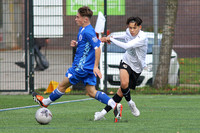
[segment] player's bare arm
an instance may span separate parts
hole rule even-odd
[[[102,75],[98,67],[101,53],[101,50],[99,46],[97,49],[96,47],[95,54],[95,62],[93,71],[96,77],[97,76],[100,78],[102,78]]]

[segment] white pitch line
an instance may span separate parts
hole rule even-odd
[[[39,107],[39,105],[33,105],[29,106],[19,107],[12,108],[0,109],[0,112],[7,111],[16,110],[21,109],[25,109],[30,108]],[[51,105],[63,104],[66,103],[79,102],[91,100],[93,100],[93,98],[89,98],[85,99],[73,100],[60,102],[52,103]]]

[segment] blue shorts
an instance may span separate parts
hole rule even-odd
[[[84,81],[83,82],[86,87],[86,84],[93,85],[95,86],[96,84],[96,76],[92,73],[93,74],[86,72],[88,71],[79,70],[80,72],[75,71],[75,69],[71,67],[72,68],[69,68],[65,75],[67,77],[68,77],[71,84],[74,85],[80,82],[80,81]]]

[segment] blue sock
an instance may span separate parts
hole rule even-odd
[[[54,101],[60,98],[64,93],[60,92],[57,87],[50,95],[49,97],[51,101]]]
[[[111,99],[108,95],[103,92],[99,91],[98,90],[95,96],[95,100],[96,99],[101,102],[108,105],[108,101]]]

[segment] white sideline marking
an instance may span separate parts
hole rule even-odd
[[[25,109],[30,108],[39,107],[39,105],[33,105],[29,106],[19,107],[12,108],[0,109],[0,112],[7,111],[16,110],[21,109]],[[91,100],[93,100],[93,98],[89,98],[85,99],[73,100],[60,102],[52,103],[51,105],[63,104],[66,103],[79,102]]]

